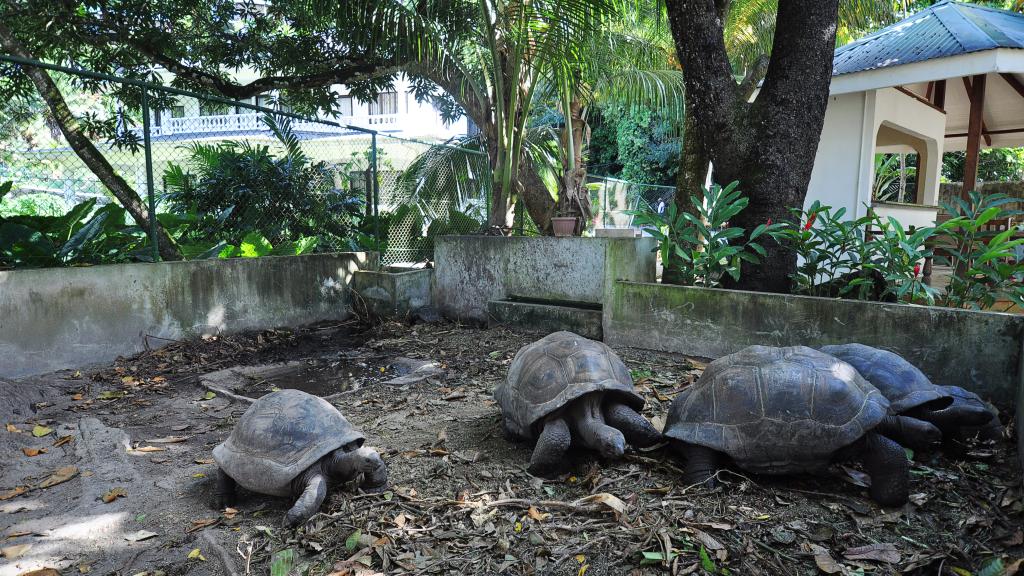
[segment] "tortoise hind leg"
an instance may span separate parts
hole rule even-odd
[[[890,507],[901,506],[907,502],[909,495],[909,476],[910,466],[903,447],[893,440],[879,434],[871,432],[866,435],[865,439],[863,460],[865,468],[872,480],[869,492],[873,500],[881,505]]]
[[[534,449],[528,471],[535,476],[550,477],[555,475],[564,468],[565,456],[571,443],[571,434],[567,421],[562,417],[553,417],[548,419]]]
[[[644,448],[652,446],[662,441],[662,436],[647,419],[628,406],[619,402],[611,401],[604,406],[604,417],[607,424],[621,431],[628,443],[636,448]]]
[[[222,509],[234,505],[237,497],[236,484],[235,480],[222,470],[224,469],[218,468],[217,473],[215,497],[215,505],[217,509]]]
[[[321,470],[318,462],[306,472],[293,481],[293,492],[301,492],[295,504],[285,515],[284,524],[290,528],[304,523],[319,510],[327,496],[327,482]]]
[[[671,444],[672,449],[685,460],[683,481],[687,486],[704,485],[708,488],[713,488],[717,486],[716,475],[720,467],[721,458],[719,452],[704,446],[673,440]]]

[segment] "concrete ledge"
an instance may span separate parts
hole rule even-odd
[[[349,282],[353,273],[368,259],[362,252],[300,256],[137,264],[0,272],[0,377],[16,377],[107,361],[143,350],[146,335],[172,339],[344,319],[348,317]],[[158,347],[167,342],[150,338],[149,346]]]
[[[615,282],[611,304],[605,304],[604,337],[610,345],[638,347],[715,358],[754,344],[778,346],[797,345],[818,346],[835,343],[858,342],[895,351],[919,367],[937,383],[961,385],[1007,407],[1015,402],[1024,374],[1022,347],[1024,343],[1024,316],[943,308],[675,286],[645,283]]]
[[[404,318],[419,309],[430,304],[433,269],[418,269],[398,272],[362,270],[355,271],[352,280],[352,288],[368,309],[375,316],[386,318]]]
[[[603,303],[610,279],[624,279],[649,282],[655,279],[654,238],[607,238],[499,237],[478,235],[474,236],[444,236],[435,241],[435,270],[434,304],[447,317],[458,320],[484,322],[488,319],[487,302],[494,300],[504,300],[514,296],[551,301],[594,303]]]
[[[533,332],[546,334],[563,330],[570,331],[585,337],[598,340],[602,340],[602,311],[597,308],[586,308],[539,303],[502,300],[488,302],[488,309],[490,317],[489,324],[507,326],[525,332]]]

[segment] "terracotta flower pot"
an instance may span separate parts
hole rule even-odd
[[[554,236],[559,237],[566,237],[573,236],[575,231],[577,219],[576,217],[554,217],[551,219]]]

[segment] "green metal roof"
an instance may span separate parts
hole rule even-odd
[[[1024,15],[1018,13],[948,0],[942,1],[882,30],[839,48],[834,53],[833,76],[896,66],[999,48],[1024,49]]]

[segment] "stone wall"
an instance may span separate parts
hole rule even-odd
[[[753,344],[777,346],[804,345],[815,347],[828,344],[856,342],[892,350],[919,367],[937,383],[962,385],[1004,405],[1012,405],[1024,378],[1021,355],[1024,344],[1024,316],[943,308],[663,285],[644,283],[616,282],[610,304],[605,306],[604,339],[610,345],[652,349],[715,359]]]
[[[117,265],[0,272],[0,377],[16,377],[107,361],[145,349],[147,338],[149,347],[161,347],[171,339],[304,324],[318,321],[343,319],[349,316],[349,285],[352,274],[368,260],[362,252],[302,256]]]

